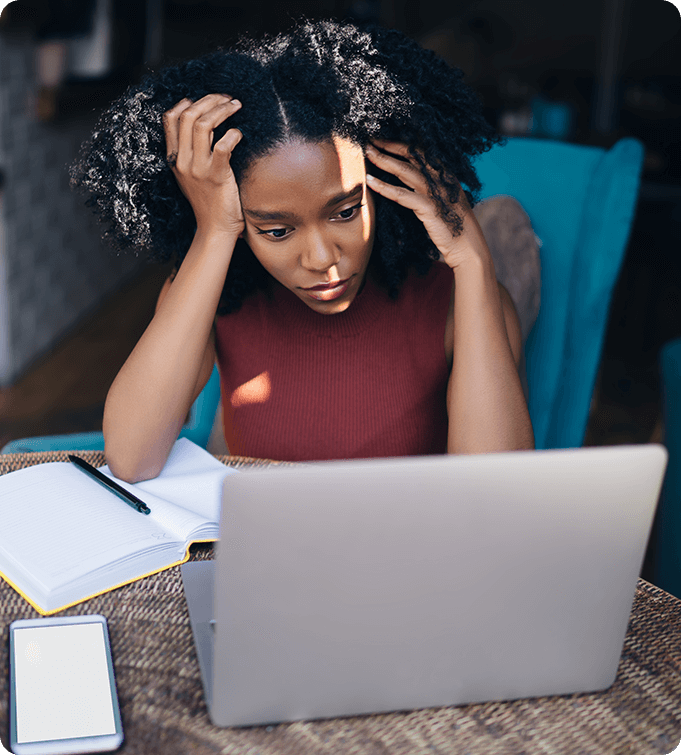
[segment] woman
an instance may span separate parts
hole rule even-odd
[[[141,247],[160,260],[174,259],[176,272],[162,289],[155,316],[109,390],[103,422],[108,463],[116,476],[133,482],[159,474],[190,406],[207,381],[216,360],[220,368],[227,440],[232,453],[293,459],[317,459],[428,453],[475,453],[533,447],[533,433],[518,371],[522,346],[518,318],[508,293],[497,283],[489,250],[469,205],[480,186],[470,160],[497,141],[474,95],[461,81],[462,74],[396,31],[328,22],[305,23],[271,40],[242,42],[236,51],[222,52],[169,69],[133,88],[106,112],[73,173],[74,183],[90,192],[92,204],[111,225],[107,235],[120,247]]]

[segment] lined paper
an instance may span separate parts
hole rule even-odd
[[[89,593],[109,589],[120,582],[179,561],[192,540],[218,538],[223,477],[236,471],[225,466],[200,447],[186,439],[180,439],[174,446],[163,470],[157,478],[134,484],[115,480],[146,503],[152,512],[148,515],[142,514],[69,462],[55,462],[29,467],[0,477],[0,573],[39,605],[50,603],[51,594],[75,595],[70,600],[79,600],[78,585],[87,585]],[[100,471],[115,479],[106,466]]]

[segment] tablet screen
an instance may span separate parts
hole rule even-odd
[[[115,734],[116,729],[104,632],[102,623],[81,623],[15,629],[14,655],[17,743],[23,743],[87,737]]]

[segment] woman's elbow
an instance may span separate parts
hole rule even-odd
[[[122,447],[105,437],[105,457],[111,473],[118,479],[131,484],[156,477],[160,474],[164,465],[164,460],[144,458],[132,454],[129,448]]]

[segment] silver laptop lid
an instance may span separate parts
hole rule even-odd
[[[245,472],[225,479],[221,531],[217,554],[212,719],[219,725],[239,725],[345,715],[604,689],[614,680],[640,568],[666,463],[666,449],[656,445],[323,463]]]

